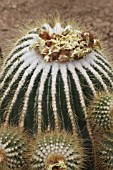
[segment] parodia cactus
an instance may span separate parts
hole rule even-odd
[[[0,96],[0,122],[6,126],[9,124],[18,126],[22,129],[27,131],[36,136],[40,137],[41,133],[48,133],[50,139],[51,137],[51,131],[55,131],[57,135],[62,129],[62,137],[66,136],[64,132],[68,133],[78,140],[75,141],[75,147],[72,143],[72,155],[80,142],[80,154],[77,159],[82,163],[74,165],[73,160],[71,163],[73,164],[72,169],[82,169],[91,170],[95,169],[97,161],[96,160],[98,156],[95,151],[95,141],[92,137],[96,134],[92,132],[97,124],[102,124],[101,127],[107,129],[112,125],[112,115],[102,116],[102,112],[98,113],[98,109],[94,108],[92,113],[86,110],[92,99],[96,97],[99,91],[104,91],[105,94],[112,90],[113,86],[113,70],[111,66],[104,55],[101,51],[101,44],[97,37],[88,32],[77,30],[72,26],[69,25],[62,27],[59,22],[53,27],[48,24],[43,24],[29,31],[15,43],[14,47],[6,59],[1,73]],[[36,165],[32,159],[33,164],[36,169],[44,169],[51,170],[56,168],[59,163],[58,161],[52,165],[46,167],[47,160],[43,159],[41,163],[36,160]],[[67,170],[71,167],[65,162],[66,160],[61,153],[57,153],[67,168]],[[34,154],[33,159],[37,158],[39,149],[36,149]],[[86,159],[84,159],[84,154],[81,152],[86,152]],[[45,138],[41,138],[43,145]],[[60,142],[59,136],[57,141]],[[46,149],[44,145],[44,149],[46,153]],[[52,158],[50,154],[48,158]],[[54,142],[54,137],[51,138]],[[105,104],[107,99],[105,97]],[[104,116],[106,118],[104,123]],[[68,143],[66,138],[66,144]],[[59,166],[58,168],[63,169]],[[107,107],[109,107],[108,103]]]

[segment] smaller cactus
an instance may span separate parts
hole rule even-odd
[[[104,169],[105,170],[112,170],[113,168],[113,135],[112,131],[113,125],[113,93],[108,93],[102,92],[95,98],[89,110],[89,122],[91,126],[92,135],[93,149],[94,156],[95,160],[95,164],[96,170]]]
[[[25,142],[26,143],[24,138],[22,134],[18,133],[17,129],[15,130],[11,128],[7,128],[7,130],[4,126],[4,128],[0,128],[0,169],[5,170],[15,170],[19,169],[23,170],[21,169],[26,166],[26,156],[27,150],[26,146]]]
[[[113,170],[113,133],[111,132],[107,132],[106,135],[103,136],[101,140],[98,140],[97,145],[97,152],[96,150],[97,154],[98,162],[98,166],[102,168],[99,169],[103,168],[103,170]]]
[[[108,93],[102,93],[95,99],[94,100],[94,101],[91,107],[90,111],[91,115],[90,120],[93,131],[95,128],[95,130],[99,129],[97,130],[104,130],[106,131],[110,129],[113,125],[113,95]]]
[[[68,135],[64,133],[62,134],[54,133],[50,133],[40,137],[42,138],[38,137],[38,141],[35,141],[35,146],[33,150],[32,156],[32,168],[38,170],[60,170],[73,170],[77,169],[81,170],[83,168],[84,160],[84,152],[82,147],[78,141],[78,140],[73,137]]]

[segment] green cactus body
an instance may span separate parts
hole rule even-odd
[[[81,145],[80,144],[81,142],[77,139],[65,133],[62,134],[58,133],[51,133],[49,134],[45,134],[45,135],[40,137],[39,139],[37,138],[34,144],[31,157],[32,158],[32,162],[31,166],[32,166],[34,170],[38,169],[41,170],[54,170],[55,168],[58,169],[68,170],[77,169],[81,169],[84,167],[85,159],[84,151]],[[75,144],[76,142],[76,146]]]
[[[92,104],[90,111],[90,116],[91,114],[90,120],[91,126],[93,130],[94,132],[94,130],[99,131],[106,131],[110,130],[113,126],[113,95],[108,93],[106,94],[107,93],[103,93],[101,94],[96,98]]]
[[[22,134],[18,133],[18,131],[10,128],[5,130],[3,126],[3,130],[0,130],[0,169],[7,170],[11,169],[12,170],[21,170],[26,167],[27,161],[26,157],[27,153],[27,148],[25,139]]]
[[[101,137],[98,136],[98,140],[96,137],[95,141],[96,151],[96,156],[98,161],[97,162],[97,169],[102,168],[104,170],[112,170],[113,168],[113,135],[112,131],[110,132],[105,132],[107,133],[102,136],[100,135]]]
[[[78,31],[69,25],[62,29],[60,22],[56,24],[52,29],[49,24],[45,24],[29,32],[15,43],[15,45],[6,60],[1,75],[0,94],[0,116],[1,122],[5,125],[11,124],[12,125],[17,125],[35,135],[47,131],[61,131],[59,130],[67,131],[76,136],[83,139],[83,147],[89,150],[89,160],[90,162],[86,169],[94,169],[93,163],[91,133],[92,133],[87,120],[88,116],[86,108],[87,108],[91,100],[97,95],[99,90],[103,90],[106,92],[113,88],[113,70],[109,63],[103,54],[100,49],[100,43],[97,38],[88,32]]]
[[[113,93],[106,93],[102,92],[96,97],[91,105],[91,107],[89,110],[89,123],[91,128],[93,139],[93,149],[95,160],[96,170],[98,170],[102,168],[105,170],[112,170],[113,166],[113,135],[112,131],[113,127]]]

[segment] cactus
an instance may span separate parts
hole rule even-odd
[[[113,93],[108,93],[102,92],[95,98],[91,105],[91,107],[89,110],[89,118],[88,120],[91,128],[93,139],[93,151],[95,159],[95,164],[96,170],[102,169],[107,170],[112,170],[113,166],[113,128]]]
[[[102,138],[100,141],[98,139],[97,146],[97,151],[96,149],[98,161],[98,166],[104,169],[105,170],[112,170],[113,168],[113,132],[111,131],[112,132],[107,132]]]
[[[49,139],[51,135],[51,131],[59,132],[60,131],[70,133],[71,137],[75,136],[81,144],[81,148],[85,148],[87,157],[89,162],[84,168],[81,164],[77,166],[78,170],[84,169],[89,170],[94,170],[95,158],[95,143],[93,130],[97,120],[95,119],[98,115],[96,111],[92,112],[95,124],[92,124],[92,118],[90,118],[87,109],[91,102],[97,95],[99,91],[103,91],[108,94],[113,88],[113,71],[112,66],[101,50],[101,44],[98,38],[88,31],[77,30],[74,26],[68,25],[62,27],[62,23],[58,22],[53,27],[46,23],[42,24],[42,23],[35,28],[29,31],[16,42],[13,48],[4,62],[3,68],[0,77],[1,82],[0,87],[0,119],[4,126],[12,125],[17,126],[23,130],[25,130],[36,137],[38,134],[39,140],[41,134],[49,133]],[[56,162],[47,168],[50,170],[58,165],[61,170],[59,162]],[[65,167],[65,161],[64,156],[60,155],[62,161]],[[76,148],[79,144],[75,142],[73,145],[72,149]],[[111,123],[105,127],[105,123],[101,125],[105,128],[112,126]],[[36,163],[36,167],[41,166],[35,159]],[[55,155],[55,159],[59,158],[59,154]],[[38,149],[34,154],[36,156],[38,153]],[[55,140],[53,136],[51,140]],[[37,142],[34,144],[39,146]],[[44,162],[42,162],[43,166],[44,170]],[[52,157],[50,153],[50,159]],[[83,159],[79,158],[83,161]]]
[[[90,118],[89,118],[92,129],[97,131],[97,130],[100,131],[106,131],[110,130],[113,126],[113,95],[109,93],[105,94],[107,93],[102,93],[98,95],[99,96],[95,98],[93,102],[90,109],[89,110]]]
[[[11,169],[12,170],[21,170],[27,166],[27,153],[28,151],[25,138],[24,135],[18,132],[17,128],[9,128],[1,127],[0,132],[0,169],[7,170]]]
[[[59,170],[62,169],[64,170],[81,169],[84,167],[85,159],[84,151],[81,145],[79,144],[81,143],[77,138],[65,133],[57,133],[53,132],[55,133],[49,133],[37,138],[34,143],[34,145],[31,153],[32,162],[32,166],[34,170],[38,170],[36,169],[43,170],[54,170],[58,168]]]

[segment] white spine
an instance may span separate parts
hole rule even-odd
[[[64,30],[68,30],[72,29],[72,26],[71,25],[67,25]]]

